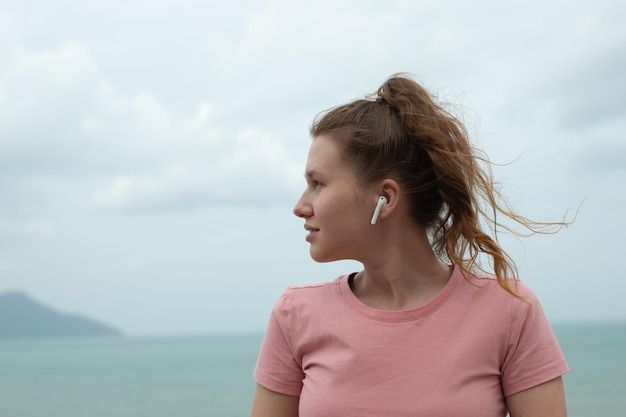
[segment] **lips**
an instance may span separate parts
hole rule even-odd
[[[304,225],[305,230],[309,231],[310,232],[315,231],[319,231],[319,229],[307,224]]]
[[[306,237],[306,240],[309,241],[314,237],[317,232],[319,232],[319,229],[307,224],[305,224],[304,228],[309,232]]]

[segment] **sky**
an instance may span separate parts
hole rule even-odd
[[[577,218],[571,226],[556,234],[519,239],[503,236],[503,244],[519,264],[520,278],[537,293],[552,322],[626,320],[626,276],[618,262],[624,251],[626,190],[626,3],[620,0],[530,1],[513,3],[488,0],[412,1],[325,1],[250,0],[237,2],[181,0],[61,0],[57,1],[5,0],[0,4],[0,292],[18,290],[61,312],[88,316],[135,336],[263,332],[274,302],[288,285],[331,280],[361,267],[351,260],[321,265],[310,260],[302,222],[291,211],[303,188],[310,122],[323,110],[372,93],[391,74],[408,71],[465,123],[474,143],[495,162],[494,173],[511,205],[525,216],[545,221]]]

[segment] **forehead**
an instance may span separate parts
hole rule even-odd
[[[314,138],[311,144],[308,155],[306,167],[306,171],[307,175],[311,173],[330,173],[342,169],[346,169],[346,164],[341,158],[339,146],[333,139],[325,135],[321,135]]]

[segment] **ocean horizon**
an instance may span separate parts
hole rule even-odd
[[[97,338],[0,340],[0,416],[19,417],[57,416],[62,417],[134,417],[139,416],[162,417],[175,415],[221,417],[241,417],[249,415],[255,383],[252,375],[263,333],[222,334],[163,336],[128,336],[112,338]],[[555,323],[553,327],[572,371],[564,376],[569,417],[600,415],[604,417],[623,417],[626,409],[626,358],[626,321],[586,323]]]

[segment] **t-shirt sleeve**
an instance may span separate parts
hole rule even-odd
[[[569,369],[553,331],[540,303],[533,292],[523,284],[519,282],[518,293],[527,300],[514,299],[511,305],[509,335],[507,343],[507,351],[502,369],[502,384],[504,396],[509,396],[549,381],[566,373]]]
[[[264,337],[254,373],[254,378],[258,384],[270,390],[288,395],[299,396],[302,389],[304,376],[300,362],[294,353],[294,348],[289,331],[289,315],[295,313],[289,307],[288,298],[285,292],[277,301],[272,311],[267,329]]]

